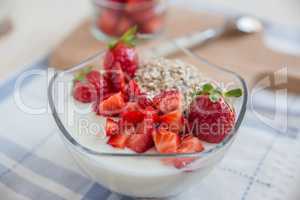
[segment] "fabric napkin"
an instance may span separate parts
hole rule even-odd
[[[8,199],[15,200],[19,199],[46,200],[72,199],[109,200],[130,200],[131,198],[112,193],[90,179],[79,170],[68,153],[59,137],[57,128],[47,106],[47,98],[46,93],[47,79],[44,75],[34,78],[20,90],[20,97],[14,93],[7,98],[0,101],[0,184],[1,199]],[[278,130],[271,127],[262,118],[258,116],[258,111],[264,116],[269,115],[272,111],[260,108],[257,112],[249,110],[239,131],[238,137],[221,163],[205,178],[189,190],[173,199],[178,200],[184,199],[193,200],[205,199],[214,200],[255,200],[259,199],[270,200],[300,200],[299,186],[300,182],[300,150],[299,125],[294,121],[299,121],[299,115],[290,115],[288,119],[288,127],[284,130]],[[20,99],[29,107],[36,108],[46,108],[46,112],[32,114],[28,114],[17,105]],[[269,101],[265,97],[259,101]]]

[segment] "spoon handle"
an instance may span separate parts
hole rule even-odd
[[[171,40],[151,49],[151,54],[153,54],[156,56],[162,56],[162,57],[171,55],[175,53],[180,49],[178,48],[191,48],[196,46],[201,45],[223,34],[224,30],[222,29],[207,29],[207,30],[190,34],[180,37]]]

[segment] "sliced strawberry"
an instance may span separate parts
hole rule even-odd
[[[121,114],[121,117],[124,122],[126,122],[136,124],[143,121],[144,117],[144,115],[139,109],[136,103],[132,102],[128,102]]]
[[[120,148],[122,149],[126,147],[126,142],[128,138],[128,136],[123,134],[115,134],[117,135],[112,135],[107,142],[107,144],[108,144],[116,148]]]
[[[137,102],[139,106],[143,109],[145,109],[147,107],[153,107],[153,103],[151,99],[146,96],[148,95],[144,94],[140,94],[137,99]]]
[[[155,145],[157,151],[161,153],[176,153],[180,140],[179,136],[176,133],[164,130],[160,130],[158,131],[153,133],[153,138]]]
[[[97,98],[97,92],[93,84],[89,83],[83,83],[79,81],[78,80],[75,84],[73,94],[74,98],[79,101],[83,103],[89,103],[95,101]]]
[[[142,153],[145,152],[154,146],[153,138],[152,137],[152,132],[155,130],[149,124],[149,126],[144,123],[140,123],[137,127],[136,132],[137,133],[129,136],[131,137],[128,138],[126,146],[134,151],[138,153]]]
[[[91,83],[98,89],[100,88],[100,83],[101,75],[99,71],[93,70],[86,75],[86,79]]]
[[[121,118],[119,121],[119,123],[120,133],[124,134],[128,136],[129,136],[136,133],[136,131],[135,124],[127,122],[128,121],[125,121]]]
[[[177,90],[167,90],[169,91],[164,91],[159,94],[153,98],[153,103],[155,107],[161,111],[161,112],[166,113],[176,110],[181,109],[181,97],[182,99],[181,93]]]
[[[139,86],[135,80],[133,79],[129,81],[126,87],[125,94],[124,93],[124,98],[126,102],[129,101],[135,101],[137,97],[141,94],[141,91]]]
[[[204,150],[204,147],[198,138],[193,136],[188,136],[184,138],[183,138],[180,145],[177,150],[178,153],[189,153],[200,152]],[[173,160],[173,163],[176,168],[182,168],[189,164],[195,160],[195,158],[189,157],[185,158],[177,158]]]
[[[114,135],[119,134],[119,126],[118,122],[117,122],[110,118],[107,118],[106,121],[106,125],[105,129],[106,133],[106,136],[110,136]]]
[[[161,128],[177,133],[178,133],[183,129],[184,125],[184,121],[182,114],[182,112],[178,110],[174,110],[174,111],[167,113],[159,117],[160,127]]]
[[[108,116],[113,116],[120,113],[123,108],[124,108],[125,104],[122,93],[120,92],[111,96],[105,100],[101,102],[100,101],[99,108],[99,112],[101,115]]]
[[[200,140],[196,137],[189,135],[191,136],[184,137],[181,142],[180,145],[177,150],[178,153],[187,153],[200,152],[204,150],[204,147]]]
[[[114,66],[112,66],[110,70],[107,70],[106,75],[109,79],[111,86],[112,90],[115,92],[124,91],[125,89],[126,82],[125,81],[125,76],[121,68],[119,63],[115,63]]]
[[[142,113],[144,114],[144,120],[147,120],[153,123],[155,123],[159,122],[159,119],[158,110],[157,110],[150,106],[149,106],[144,109],[142,109]]]

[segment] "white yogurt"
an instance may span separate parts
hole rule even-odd
[[[161,162],[161,158],[139,157],[135,157],[99,156],[91,155],[77,151],[73,146],[66,142],[69,149],[73,157],[82,170],[88,174],[93,179],[105,187],[115,192],[130,196],[139,197],[163,197],[176,195],[184,190],[200,181],[213,167],[222,157],[225,151],[223,151],[210,157],[199,159],[182,169],[177,169],[172,165],[167,165]],[[97,115],[91,111],[91,105],[79,103],[75,101],[69,89],[68,97],[64,102],[65,108],[69,108],[60,114],[61,119],[69,132],[76,141],[83,146],[98,152],[115,153],[135,153],[129,149],[120,149],[114,148],[107,144],[104,130],[106,119]],[[75,107],[83,108],[89,112],[86,113],[79,113],[74,111]],[[206,149],[213,146],[205,144]]]

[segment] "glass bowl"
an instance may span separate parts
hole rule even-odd
[[[101,40],[105,40],[120,36],[127,30],[131,27],[137,26],[139,34],[144,38],[151,38],[159,34],[163,30],[167,8],[167,4],[165,0],[147,0],[143,1],[137,0],[131,1],[128,3],[122,3],[122,1],[112,0],[92,0],[94,13],[93,22],[92,33],[97,39]]]
[[[102,131],[104,127],[84,126],[84,131],[79,134],[74,134],[79,128],[80,120],[91,116],[91,105],[77,105],[71,94],[72,82],[73,74],[77,71],[88,66],[93,66],[101,69],[101,65],[104,53],[103,50],[78,64],[64,71],[57,71],[51,80],[48,89],[49,104],[56,123],[60,131],[59,133],[65,145],[80,168],[92,179],[113,192],[128,196],[139,198],[161,198],[174,196],[180,193],[199,182],[204,177],[219,163],[233,142],[237,134],[246,110],[247,94],[247,88],[244,80],[237,74],[228,70],[210,63],[206,60],[191,52],[174,44],[174,48],[177,48],[177,54],[167,57],[170,59],[179,59],[187,63],[198,67],[202,75],[199,79],[204,82],[210,81],[222,88],[231,87],[238,87],[243,89],[243,96],[232,103],[237,116],[235,124],[231,132],[221,143],[214,145],[199,153],[171,154],[163,154],[152,152],[147,152],[143,154],[138,154],[125,151],[117,151],[111,152],[102,150],[96,148],[92,148],[86,145],[84,140],[80,140],[81,137],[88,138],[97,144],[103,142],[104,138],[98,138],[97,132]],[[150,59],[157,56],[151,45],[147,44],[146,46],[141,46],[138,50],[143,59]],[[182,168],[176,168],[163,163],[177,159],[188,159],[194,161]],[[101,124],[99,117],[95,123]],[[158,44],[152,44],[154,47]]]

